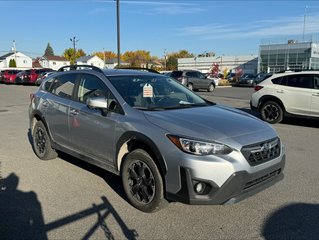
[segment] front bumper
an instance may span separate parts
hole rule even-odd
[[[180,175],[182,186],[180,190],[176,193],[166,193],[166,198],[169,200],[181,202],[189,204],[209,204],[214,205],[229,204],[233,204],[257,193],[273,185],[284,178],[283,171],[285,164],[285,155],[283,155],[282,160],[278,163],[260,171],[251,174],[245,171],[236,172],[232,174],[224,184],[220,187],[213,182],[200,179],[195,179],[192,177],[191,170],[187,168],[180,167]],[[196,193],[194,189],[194,185],[200,182],[205,183],[206,189],[200,194]]]

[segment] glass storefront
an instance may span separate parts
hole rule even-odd
[[[280,71],[289,70],[300,70],[319,69],[319,48],[318,44],[314,43],[301,43],[291,42],[287,44],[276,44],[262,45],[260,46],[258,68],[258,72],[267,72],[272,73]]]

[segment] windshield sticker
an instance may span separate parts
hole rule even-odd
[[[144,84],[143,91],[143,97],[153,97],[153,88],[150,84],[146,84],[145,86]]]

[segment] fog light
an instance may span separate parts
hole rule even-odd
[[[196,184],[195,185],[195,192],[200,194],[201,193],[204,191],[205,187],[205,183],[200,182]]]

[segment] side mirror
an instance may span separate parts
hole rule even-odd
[[[107,100],[103,97],[92,97],[87,99],[87,105],[89,108],[96,109],[107,109],[108,107]]]

